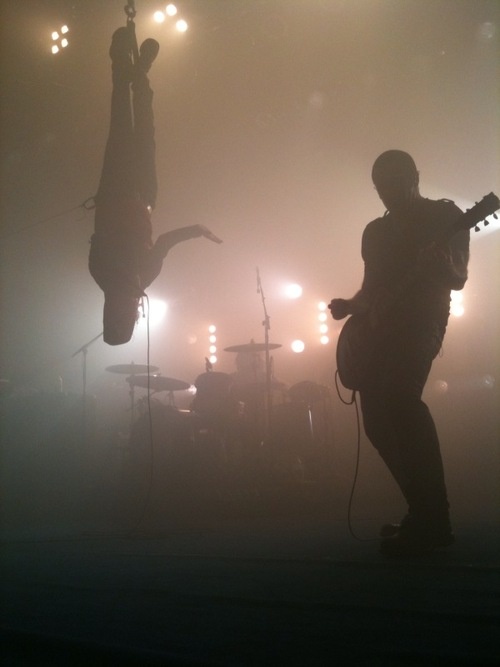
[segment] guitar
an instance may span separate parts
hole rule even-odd
[[[383,332],[373,328],[369,321],[368,313],[354,314],[346,321],[339,335],[336,354],[337,368],[342,385],[348,389],[355,391],[360,389],[367,368],[377,353],[377,341],[383,340]],[[500,207],[500,199],[493,193],[489,193],[478,203],[459,217],[454,224],[447,228],[436,242],[445,242],[460,231],[474,228],[479,231],[479,222],[484,221],[484,225],[488,224],[486,217],[496,212]],[[391,302],[395,303],[404,292],[418,279],[420,272],[418,266],[414,271],[410,271],[397,286],[397,290],[391,294]]]

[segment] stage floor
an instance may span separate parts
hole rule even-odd
[[[496,665],[500,656],[499,593],[500,538],[497,526],[476,521],[454,524],[458,542],[446,551],[410,561],[387,561],[378,552],[377,532],[382,518],[376,514],[352,522],[360,541],[350,535],[343,504],[303,484],[275,490],[274,501],[250,494],[247,498],[221,497],[215,505],[192,502],[190,507],[140,511],[135,513],[119,498],[97,496],[84,512],[77,506],[22,523],[10,521],[4,527],[1,544],[3,665],[221,665],[225,666],[298,665]]]

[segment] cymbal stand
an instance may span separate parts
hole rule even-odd
[[[74,352],[72,358],[76,357],[80,353],[82,353],[82,369],[83,377],[82,382],[83,386],[82,391],[82,417],[83,441],[86,445],[87,439],[87,356],[88,348],[102,336],[104,332],[101,332]]]
[[[272,371],[269,350],[269,342],[270,320],[267,310],[265,301],[266,301],[260,277],[259,269],[257,267],[257,293],[261,294],[261,298],[264,314],[264,320],[261,322],[264,327],[265,353],[266,385],[266,398],[265,421],[265,440],[269,439],[270,433],[272,407],[271,374]]]

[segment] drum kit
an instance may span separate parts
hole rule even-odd
[[[262,451],[268,443],[276,440],[276,428],[280,431],[281,440],[296,441],[300,436],[301,442],[309,446],[313,438],[313,427],[310,407],[302,395],[297,398],[293,392],[289,395],[284,384],[272,377],[268,366],[259,370],[242,380],[242,374],[237,372],[231,374],[209,370],[199,375],[193,383],[161,375],[157,366],[131,363],[108,366],[105,371],[123,375],[129,386],[130,404],[130,442],[132,447],[146,448],[150,438],[164,450],[173,447],[172,441],[181,438],[188,441],[184,449],[193,453],[193,442],[206,453],[207,449],[220,450],[231,450]],[[258,359],[258,355],[280,348],[282,344],[270,343],[256,343],[252,339],[250,343],[228,346],[224,351],[237,354],[246,359]],[[176,408],[174,393],[192,389],[196,389],[187,411]],[[140,400],[143,406],[149,404],[149,409],[144,409],[137,420],[136,415],[138,403],[135,395],[136,389],[147,389],[147,397]],[[166,392],[167,399],[150,401],[151,396]],[[175,451],[183,450],[183,445],[177,442],[174,447]]]

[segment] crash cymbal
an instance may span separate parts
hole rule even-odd
[[[133,375],[125,379],[132,385],[144,388],[149,388],[154,391],[177,391],[189,389],[190,385],[189,383],[176,379],[160,376],[137,376]]]
[[[233,352],[248,352],[253,353],[262,352],[266,350],[266,349],[270,350],[275,349],[282,347],[282,344],[274,344],[270,343],[266,345],[265,343],[247,343],[249,344],[236,345],[225,348],[224,347],[224,351]]]
[[[121,364],[105,367],[107,371],[115,373],[131,375],[158,371],[160,367],[149,365],[143,365],[137,364],[131,363],[133,364]]]

